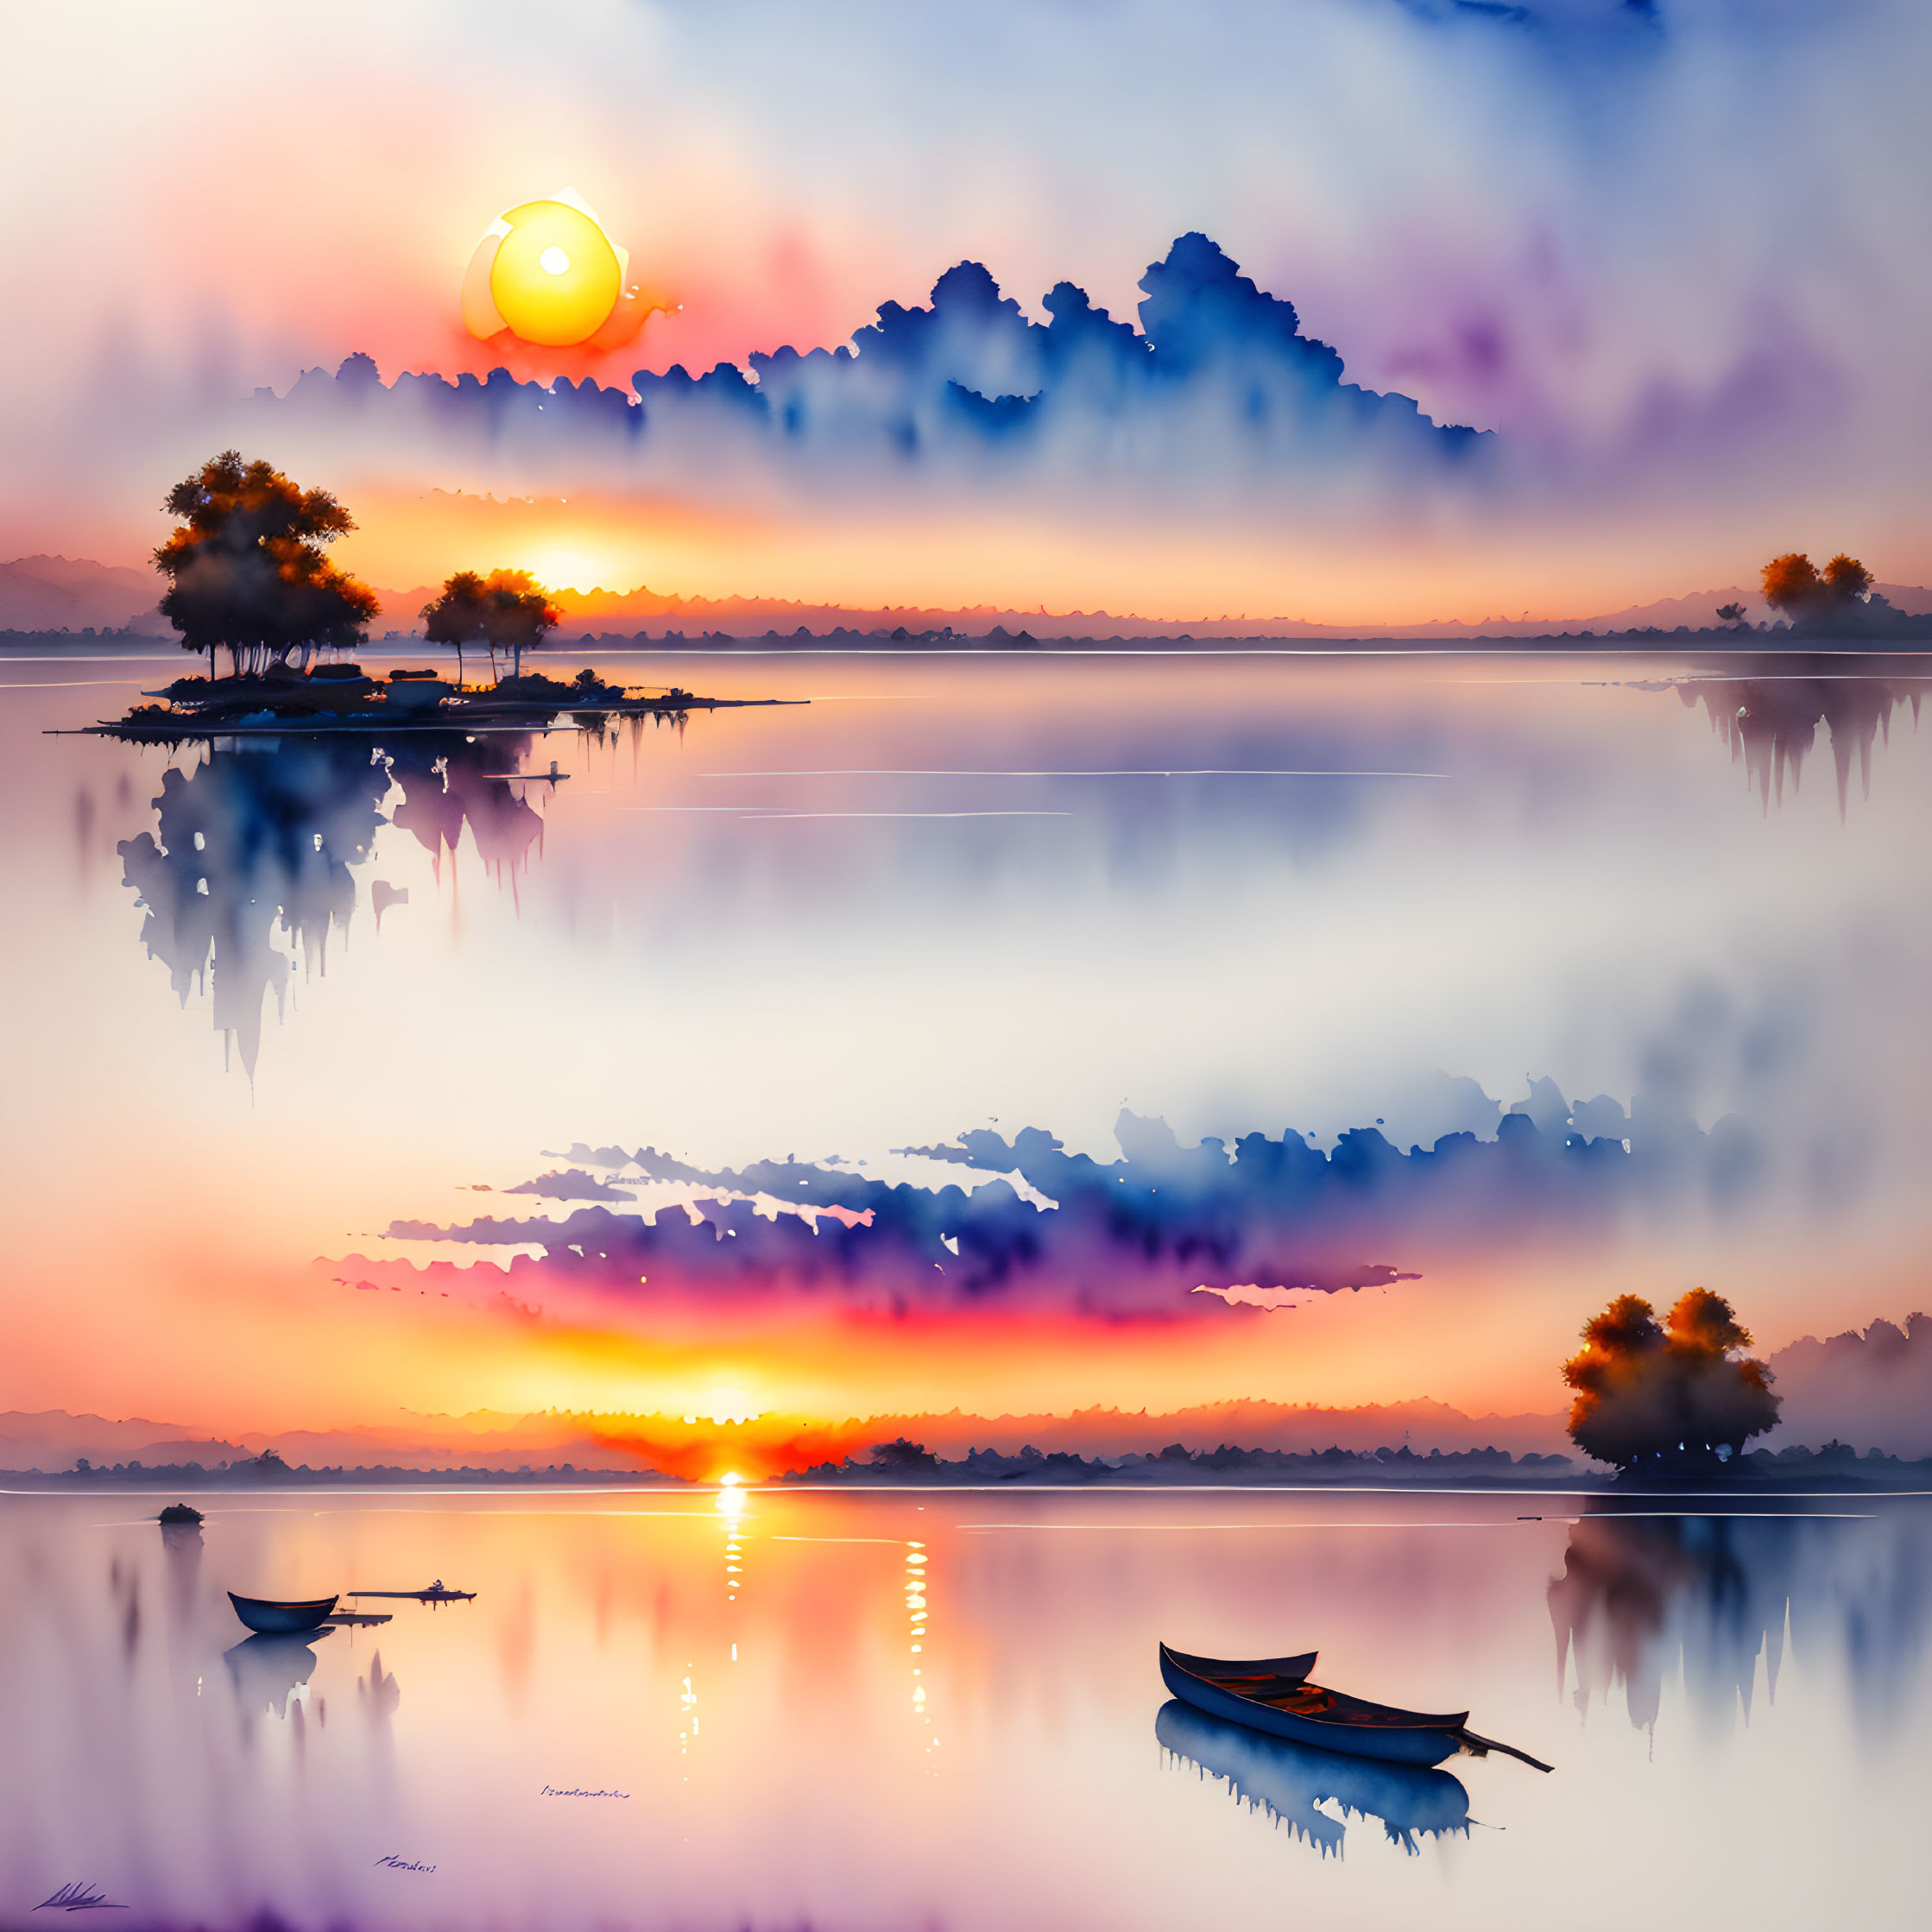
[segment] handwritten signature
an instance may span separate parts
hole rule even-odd
[[[631,1794],[619,1790],[606,1789],[590,1790],[582,1788],[553,1788],[546,1785],[541,1788],[540,1795],[569,1798],[600,1798],[628,1799]]]
[[[429,1873],[436,1870],[436,1865],[403,1859],[400,1854],[391,1854],[374,1861],[377,1866],[387,1866],[396,1870]]]
[[[107,1900],[104,1894],[90,1885],[76,1882],[65,1885],[33,1910],[56,1909],[70,1911],[96,1910],[126,1910],[126,1905]]]

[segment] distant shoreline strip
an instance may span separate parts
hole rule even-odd
[[[1365,770],[1248,768],[1026,770],[917,768],[829,768],[818,769],[707,772],[697,775],[704,779],[834,778],[867,776],[959,778],[1001,778],[1024,780],[1222,777],[1386,779],[1444,780],[1452,774],[1437,772]]]

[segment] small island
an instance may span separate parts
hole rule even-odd
[[[471,738],[482,732],[542,732],[566,718],[577,728],[595,729],[618,717],[679,723],[695,710],[766,706],[805,700],[720,698],[698,696],[679,688],[649,690],[609,685],[587,666],[568,680],[527,672],[479,685],[445,679],[431,669],[401,669],[372,677],[354,662],[325,663],[306,671],[280,662],[258,673],[212,678],[188,675],[149,692],[123,717],[83,728],[83,734],[144,743],[173,743],[192,739],[443,732]]]
[[[227,450],[169,491],[163,509],[183,520],[153,556],[169,585],[159,605],[188,650],[208,653],[208,674],[185,676],[149,692],[122,718],[85,728],[86,734],[168,744],[193,739],[342,733],[545,731],[567,714],[578,728],[596,729],[615,717],[680,723],[691,711],[805,701],[702,698],[685,690],[614,685],[586,666],[565,679],[522,669],[524,652],[542,649],[561,614],[527,571],[457,571],[421,613],[427,642],[455,649],[456,678],[424,667],[372,675],[341,654],[366,646],[376,595],[328,558],[325,546],[357,527],[346,508],[325,489],[305,489],[268,464]],[[464,680],[464,649],[489,657],[488,683]],[[218,652],[229,653],[230,675],[218,675]]]

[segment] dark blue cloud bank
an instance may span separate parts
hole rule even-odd
[[[1631,35],[1645,29],[1651,36],[1661,32],[1665,23],[1662,0],[1396,0],[1404,10],[1422,22],[1438,26],[1518,28],[1548,35],[1562,45],[1580,41],[1588,47],[1628,43]]]
[[[1122,483],[1286,479],[1357,470],[1424,480],[1465,473],[1495,441],[1489,432],[1435,424],[1408,396],[1373,393],[1346,380],[1341,355],[1303,332],[1292,303],[1261,290],[1206,236],[1184,235],[1140,281],[1140,328],[1111,317],[1069,281],[1045,296],[1045,323],[1031,322],[980,263],[963,262],[938,278],[926,307],[884,303],[875,321],[837,350],[780,348],[693,376],[681,366],[634,376],[634,393],[562,377],[549,389],[496,369],[485,380],[406,373],[388,387],[367,356],[351,356],[333,376],[313,369],[282,398],[258,391],[256,404],[278,429],[308,424],[508,456],[558,474],[588,461],[616,472],[759,459],[819,473],[828,465],[893,480],[929,468],[945,475],[1068,468]]]
[[[611,1198],[590,1167],[711,1192],[694,1204],[648,1215],[580,1207],[559,1220],[491,1217],[451,1227],[401,1220],[385,1231],[391,1238],[542,1249],[512,1263],[513,1291],[575,1286],[666,1312],[795,1300],[893,1315],[971,1310],[1064,1313],[1099,1319],[1165,1319],[1185,1313],[1195,1289],[1332,1292],[1417,1279],[1419,1258],[1497,1251],[1534,1232],[1606,1232],[1632,1207],[1740,1205],[1761,1187],[1765,1162],[1756,1136],[1734,1116],[1705,1131],[1674,1104],[1640,1096],[1629,1112],[1607,1095],[1573,1107],[1545,1080],[1486,1138],[1460,1131],[1403,1152],[1373,1127],[1347,1132],[1326,1152],[1294,1131],[1183,1146],[1165,1123],[1123,1111],[1114,1130],[1121,1157],[1108,1163],[1071,1152],[1044,1130],[969,1132],[950,1144],[900,1151],[964,1170],[963,1182],[934,1186],[875,1180],[834,1162],[762,1161],[740,1169],[704,1169],[650,1149],[571,1147],[572,1169],[531,1189],[560,1199]],[[796,1212],[760,1213],[759,1201],[786,1203]]]

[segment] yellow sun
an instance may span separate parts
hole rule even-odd
[[[479,243],[464,279],[462,304],[464,321],[473,334],[486,338],[507,327],[526,343],[549,347],[570,346],[585,342],[610,319],[622,295],[626,260],[588,209],[567,199],[535,199],[507,211]]]

